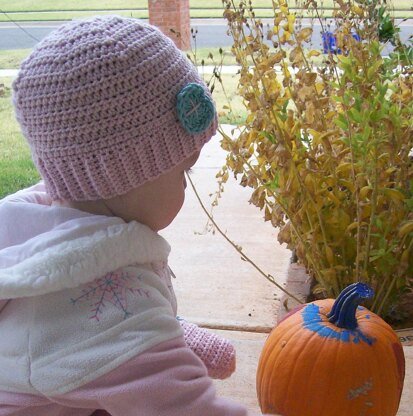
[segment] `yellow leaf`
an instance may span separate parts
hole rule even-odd
[[[307,174],[304,180],[304,183],[307,188],[308,189],[313,192],[314,189],[316,188],[315,183],[313,176],[314,175],[308,174]]]
[[[316,90],[318,94],[319,94],[324,91],[325,85],[323,82],[319,82],[315,83]]]
[[[327,139],[336,133],[336,131],[329,131],[324,133],[320,136],[320,140],[322,141],[325,151],[326,150],[330,152],[332,151],[332,147],[330,141]]]
[[[395,189],[391,188],[382,188],[381,190],[384,194],[386,196],[390,198],[391,200],[397,202],[406,200],[405,199],[405,195],[399,191]]]
[[[353,193],[354,191],[354,183],[351,181],[343,179],[339,179],[339,184],[342,186],[346,187],[349,191]]]
[[[307,98],[311,98],[314,94],[314,92],[313,87],[307,86],[304,86],[300,87],[297,94],[300,100],[305,101],[306,101]]]
[[[223,17],[227,19],[229,21],[230,21],[234,20],[235,12],[231,11],[233,10],[226,9],[223,14]]]
[[[346,175],[350,173],[352,170],[352,163],[346,162],[345,163],[341,163],[336,169],[336,173],[337,175],[342,173]]]
[[[273,65],[282,61],[282,60],[285,56],[285,52],[283,51],[279,51],[273,55],[270,56],[269,60],[271,64],[272,65]]]
[[[316,115],[316,110],[314,104],[311,102],[307,102],[306,105],[305,118],[308,123],[311,124],[314,122]]]
[[[294,30],[295,15],[289,14],[287,20],[288,18],[288,31],[292,33]]]
[[[282,38],[282,42],[286,42],[287,41],[291,38],[291,34],[290,32],[285,30],[283,33]]]
[[[286,78],[291,78],[291,76],[288,66],[289,65],[285,62],[282,63],[282,64],[284,76]]]
[[[358,225],[358,222],[354,222],[350,224],[346,229],[346,233],[348,233],[354,229],[357,229]]]
[[[399,170],[395,167],[391,167],[387,169],[386,168],[385,173],[388,175],[390,175]]]
[[[229,172],[227,171],[223,174],[222,179],[222,181],[224,182],[228,182],[227,181],[229,177]]]
[[[410,251],[408,247],[407,249],[404,250],[401,257],[401,264],[407,266],[409,262],[409,258],[411,255],[411,249]]]
[[[308,134],[310,134],[313,138],[313,140],[318,140],[319,136],[320,138],[321,133],[313,129],[309,128],[310,129],[307,129]]]
[[[306,73],[304,74],[302,79],[303,79],[304,84],[309,86],[314,84],[317,77],[317,74],[312,72],[308,73]]]
[[[248,135],[247,136],[247,140],[245,142],[245,147],[250,146],[255,140],[256,136],[255,131],[250,131]]]
[[[274,26],[273,30],[274,34],[278,34],[279,33],[279,29],[280,29],[279,25],[275,26]]]
[[[413,231],[413,221],[409,221],[405,223],[399,228],[399,232],[398,233],[401,238]]]
[[[349,225],[351,220],[350,217],[345,210],[346,209],[340,209],[337,214],[338,223],[341,229],[348,226]]]
[[[353,222],[347,227],[345,232],[348,233],[353,230],[358,228],[359,223],[357,222]],[[365,222],[361,222],[360,225],[360,227],[369,225]]]
[[[290,62],[297,63],[301,61],[303,61],[301,48],[297,47],[290,52],[289,57]]]
[[[369,219],[370,218],[372,209],[370,204],[366,205],[364,205],[361,210],[361,218],[365,219]]]
[[[313,30],[312,28],[308,27],[307,28],[303,28],[296,36],[297,42],[299,42],[303,41],[307,42],[310,40]]]
[[[272,217],[271,213],[268,207],[269,206],[265,206],[265,215],[264,220],[266,221],[270,221]]]
[[[357,5],[353,4],[351,7],[351,10],[360,17],[363,17],[364,16],[363,9],[361,8]]]
[[[360,191],[359,196],[361,200],[365,200],[368,196],[371,191],[372,191],[372,187],[370,186],[365,186],[360,189]]]
[[[311,50],[307,53],[309,54],[307,55],[309,58],[315,56],[319,56],[321,53],[319,51],[315,50]]]
[[[332,249],[328,246],[325,247],[325,252],[327,260],[332,267],[334,264],[334,255]]]
[[[340,200],[337,198],[333,192],[327,192],[327,197],[334,203],[336,207],[340,206],[341,204]]]

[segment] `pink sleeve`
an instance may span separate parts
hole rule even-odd
[[[132,359],[106,375],[78,389],[50,400],[64,406],[104,409],[112,416],[136,416],[140,415],[153,416],[248,416],[247,409],[241,405],[216,396],[215,389],[205,367],[201,361],[185,344],[183,336],[161,344]]]
[[[205,365],[207,369],[209,377],[216,379],[224,379],[230,377],[235,370],[236,366],[236,356],[235,349],[229,341],[205,329],[181,319],[178,319],[184,332],[184,339],[186,344],[202,361]]]

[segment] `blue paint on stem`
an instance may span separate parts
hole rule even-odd
[[[341,328],[353,330],[358,327],[356,316],[356,311],[359,307],[359,303],[364,299],[368,299],[373,297],[373,290],[366,284],[358,282],[347,287],[340,293],[333,306],[331,311],[328,315],[329,321],[335,325]]]

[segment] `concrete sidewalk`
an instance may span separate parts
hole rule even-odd
[[[201,208],[189,183],[183,209],[170,227],[161,233],[171,244],[170,266],[178,278],[174,282],[178,301],[178,314],[190,321],[213,330],[233,342],[237,350],[237,372],[228,380],[216,382],[219,393],[243,403],[257,413],[259,410],[255,394],[255,374],[260,352],[268,333],[275,324],[281,293],[248,263],[242,260],[233,247],[219,233],[206,232],[207,217]],[[285,281],[291,252],[278,244],[275,229],[268,223],[264,223],[261,213],[255,206],[249,205],[250,189],[243,188],[230,178],[218,206],[213,209],[214,219],[234,242],[242,247],[246,255],[250,256],[264,271],[273,275],[281,282]],[[205,205],[210,209],[212,199],[210,195],[218,189],[215,175],[224,163],[226,154],[220,147],[218,134],[204,148],[191,176]]]
[[[178,278],[174,283],[178,300],[178,314],[188,320],[208,328],[233,342],[237,350],[237,370],[229,380],[215,381],[219,394],[242,403],[259,415],[255,386],[255,374],[260,352],[270,330],[275,326],[280,303],[281,291],[271,284],[248,263],[242,260],[233,247],[220,235],[206,232],[207,217],[201,208],[189,184],[186,199],[182,210],[172,225],[161,233],[171,244],[170,266]],[[273,274],[281,284],[286,281],[291,252],[277,242],[277,231],[268,223],[264,223],[262,213],[248,202],[252,190],[239,186],[233,178],[226,184],[222,198],[213,211],[214,219],[234,242],[242,247],[245,253],[267,273]],[[211,207],[211,195],[218,189],[215,175],[225,161],[226,153],[220,147],[218,134],[205,146],[191,176],[200,195],[207,207]],[[413,399],[412,391],[413,381],[413,347],[405,347],[407,371],[403,396],[398,416],[413,416]]]

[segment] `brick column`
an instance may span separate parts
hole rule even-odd
[[[185,50],[190,49],[190,15],[189,0],[148,0],[149,18],[150,23],[160,28],[162,32],[171,38],[180,49]],[[171,29],[180,33],[179,38],[175,33],[171,32]]]

